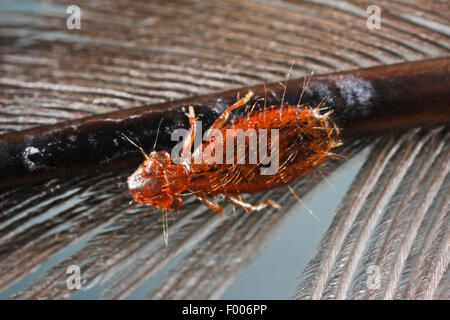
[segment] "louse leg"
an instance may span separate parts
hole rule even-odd
[[[231,111],[244,105],[248,103],[249,99],[255,94],[251,91],[249,91],[245,96],[226,109],[214,122],[208,130],[204,139],[208,140],[214,132],[210,130],[212,129],[221,130],[228,119]],[[196,158],[201,149],[201,145],[195,150],[194,151],[194,158]]]
[[[205,205],[212,210],[218,212],[222,218],[225,218],[223,211],[223,207],[218,204],[209,198],[205,193],[199,192],[200,193],[196,193],[197,198]]]
[[[188,108],[189,112],[187,115],[189,118],[190,127],[184,141],[182,152],[182,157],[185,158],[189,158],[192,147],[196,133],[196,119],[194,110],[193,106],[189,106]]]
[[[222,129],[225,123],[229,117],[231,111],[244,105],[248,103],[249,99],[253,96],[254,92],[250,91],[246,94],[246,96],[239,100],[235,103],[226,109],[215,121],[211,126],[210,129],[215,129],[219,130]]]
[[[254,211],[259,211],[269,206],[271,206],[276,209],[280,209],[280,206],[276,203],[270,199],[266,199],[256,204],[252,204],[243,199],[240,195],[225,195],[225,199],[233,205],[243,209],[247,211],[253,212]]]

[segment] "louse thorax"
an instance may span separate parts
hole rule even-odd
[[[188,188],[188,176],[183,166],[181,165],[172,164],[171,158],[169,153],[165,151],[153,151],[132,175],[128,179],[128,187],[131,194],[136,201],[162,209],[175,209],[181,206],[182,202],[180,193]]]

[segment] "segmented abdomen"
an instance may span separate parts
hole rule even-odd
[[[320,114],[318,108],[286,106],[274,106],[247,114],[233,120],[222,129],[223,142],[218,140],[203,143],[202,151],[217,150],[218,144],[222,144],[223,164],[193,164],[189,190],[206,192],[211,194],[244,193],[254,193],[286,185],[303,176],[321,164],[328,155],[330,150],[338,144],[336,127],[327,115]],[[235,130],[241,129],[247,134],[249,129],[255,130],[258,137],[256,145],[251,143],[249,136],[245,136],[245,164],[238,164],[237,139],[233,139],[234,156],[230,157],[227,147],[226,133],[227,134],[233,133],[235,137],[243,133]],[[262,128],[267,130],[267,147],[269,157],[272,143],[276,149],[276,138],[272,134],[271,129],[278,130],[278,152],[273,155],[279,159],[271,158],[272,164],[263,165],[259,156],[256,164],[249,163],[250,156],[259,153],[261,147],[266,147],[259,144],[265,139],[259,140]],[[262,174],[261,170],[265,166],[267,174]],[[231,164],[227,164],[227,155],[229,161],[233,160]]]

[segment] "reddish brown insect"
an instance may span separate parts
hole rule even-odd
[[[329,117],[329,113],[321,114],[321,106],[313,107],[302,105],[277,105],[250,112],[225,124],[232,110],[246,105],[253,93],[249,92],[246,96],[227,108],[210,127],[219,130],[225,137],[227,129],[278,129],[278,149],[279,165],[274,175],[263,175],[260,170],[263,166],[260,162],[253,164],[238,164],[236,160],[231,164],[201,163],[196,165],[193,158],[198,151],[224,142],[217,140],[208,141],[201,144],[192,154],[184,155],[181,164],[174,164],[169,153],[162,151],[153,151],[149,156],[141,149],[146,159],[142,164],[128,179],[130,193],[136,201],[162,209],[175,209],[181,207],[183,191],[187,190],[193,193],[209,208],[222,214],[223,208],[207,196],[221,194],[231,204],[249,211],[261,210],[269,205],[278,208],[277,204],[268,199],[256,204],[250,204],[241,197],[241,193],[254,193],[286,185],[303,176],[318,166],[331,154],[330,150],[338,145],[338,129]],[[193,107],[189,107],[190,130],[184,140],[184,150],[191,150],[196,130],[196,120]],[[248,158],[250,151],[246,145],[245,154]],[[268,149],[272,144],[273,136],[268,141]],[[222,146],[225,158],[226,147]],[[246,136],[245,145],[250,140]]]

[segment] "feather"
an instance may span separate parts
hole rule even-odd
[[[378,142],[337,211],[335,218],[319,245],[315,256],[303,272],[297,295],[298,299],[378,299],[431,297],[442,279],[448,264],[448,245],[441,236],[440,241],[433,238],[436,230],[447,226],[448,207],[449,131],[439,128],[429,131],[415,129],[397,137],[385,138]],[[379,272],[380,279],[377,286],[372,289],[368,287],[369,276],[368,271],[370,266],[375,266]],[[429,265],[424,262],[431,249],[438,262]],[[415,278],[426,279],[422,294],[417,287],[421,282]]]

